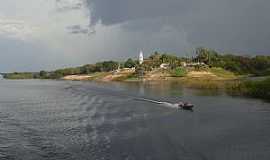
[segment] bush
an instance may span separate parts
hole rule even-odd
[[[247,88],[247,90],[246,94],[253,97],[263,98],[270,99],[270,78],[267,79],[262,81],[248,81],[244,83],[246,88]]]
[[[236,78],[235,74],[232,72],[225,70],[222,68],[213,67],[209,69],[211,72],[217,76],[225,78]]]
[[[231,85],[226,88],[228,93],[230,94],[237,95],[244,95],[257,98],[261,98],[269,100],[270,98],[270,78],[260,81],[254,81],[250,80],[246,81],[241,81],[232,85]]]
[[[184,77],[187,73],[187,72],[184,68],[180,67],[178,67],[172,71],[172,76],[177,77]]]

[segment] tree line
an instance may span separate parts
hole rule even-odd
[[[72,75],[89,74],[97,72],[110,72],[118,69],[119,68],[135,68],[138,70],[150,71],[154,69],[159,67],[163,63],[167,63],[170,69],[176,69],[180,71],[179,67],[182,67],[183,62],[189,63],[196,62],[201,62],[198,64],[204,64],[210,67],[219,67],[224,69],[235,73],[241,75],[248,74],[258,76],[263,76],[270,75],[270,56],[244,56],[229,54],[222,54],[212,49],[200,47],[196,49],[196,52],[193,57],[179,57],[173,54],[155,52],[145,59],[144,63],[141,66],[138,61],[130,58],[123,62],[111,61],[106,61],[100,62],[93,64],[88,64],[83,66],[77,67],[60,69],[53,71],[41,71],[37,73],[13,73],[5,74],[4,78],[15,79],[27,79],[31,78],[46,79],[58,79],[67,75]]]
[[[224,69],[241,75],[248,74],[254,75],[257,76],[263,76],[270,75],[270,56],[244,56],[229,54],[220,54],[214,50],[205,48],[198,48],[196,51],[196,55],[197,55],[195,59],[208,65],[211,67],[219,67]]]

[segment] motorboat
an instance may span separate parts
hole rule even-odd
[[[192,110],[194,106],[193,104],[186,102],[179,102],[178,105],[180,109],[188,110]]]
[[[145,101],[157,104],[166,106],[179,109],[189,110],[193,111],[192,110],[194,106],[193,104],[187,102],[183,102],[181,101],[177,103],[173,103],[160,101],[150,99],[142,98],[135,98],[136,100]]]

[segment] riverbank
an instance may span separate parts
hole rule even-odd
[[[192,69],[185,68],[175,69],[176,70],[158,68],[148,71],[144,72],[143,76],[138,76],[137,70],[130,68],[119,69],[114,71],[108,72],[97,72],[89,74],[81,74],[67,75],[56,79],[66,80],[73,81],[88,81],[107,82],[111,82],[115,81],[120,82],[142,82],[167,81],[165,82],[175,81],[179,83],[183,86],[188,88],[199,89],[225,90],[228,94],[233,95],[240,95],[253,97],[258,98],[266,99],[270,99],[270,80],[266,78],[255,78],[248,75],[244,76],[240,76],[233,73],[225,70],[221,68],[211,67],[213,68],[207,68],[200,70],[194,68]],[[31,79],[30,74],[23,73],[23,74],[17,73],[9,76],[8,79]]]
[[[186,71],[185,75],[179,76],[175,76],[172,70],[164,69],[162,69],[158,68],[160,69],[155,69],[151,71],[145,72],[144,75],[139,77],[134,69],[121,69],[116,71],[110,72],[99,72],[91,74],[85,75],[68,75],[63,77],[62,79],[65,80],[85,80],[106,81],[161,81],[174,80],[172,81],[179,80],[208,80],[221,81],[234,80],[239,78],[239,76],[237,76],[231,72],[223,70],[224,69],[219,68],[215,68],[207,70],[192,70]]]
[[[231,93],[233,95],[243,95],[256,98],[262,98],[268,100],[270,100],[270,77],[262,80],[245,80],[239,81],[236,83],[232,83],[232,84],[227,86],[227,92]]]
[[[199,89],[225,89],[229,83],[235,83],[236,81],[240,81],[241,76],[237,76],[230,72],[221,69],[215,68],[216,69],[202,70],[203,71],[195,70],[188,71],[182,76],[176,76],[172,71],[164,69],[155,69],[149,72],[145,72],[144,76],[140,77],[137,76],[135,71],[130,69],[130,70],[127,69],[119,70],[116,72],[99,72],[91,74],[85,75],[69,75],[62,78],[62,80],[81,81],[86,81],[109,82],[151,82],[149,83],[156,82],[177,82],[182,85],[188,88]]]
[[[230,95],[248,96],[250,97],[266,99],[270,99],[270,78],[266,78],[257,80],[252,80],[255,78],[249,78],[241,76],[238,76],[230,72],[223,70],[219,68],[212,68],[212,69],[201,71],[197,71],[193,70],[186,73],[185,76],[177,77],[173,76],[170,71],[162,69],[156,69],[150,72],[146,72],[142,78],[138,78],[134,70],[120,70],[117,72],[105,72],[97,73],[86,75],[72,75],[66,76],[62,78],[63,80],[84,81],[96,81],[109,82],[113,81],[124,82],[155,82],[164,82],[162,81],[171,82],[175,81],[179,83],[183,86],[189,88],[200,89],[223,90]]]

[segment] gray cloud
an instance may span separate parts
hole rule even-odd
[[[205,46],[217,49],[222,51],[250,53],[259,53],[270,54],[270,20],[269,16],[270,8],[270,1],[268,0],[212,0],[165,0],[113,0],[87,0],[87,4],[90,10],[91,14],[90,20],[92,25],[96,25],[99,21],[104,25],[109,26],[114,25],[123,24],[124,28],[130,31],[137,30],[143,32],[147,31],[154,32],[154,31],[159,32],[164,25],[170,26],[175,29],[176,32],[181,31],[185,32],[188,43],[192,46]],[[166,43],[171,43],[171,41],[167,41]]]
[[[74,34],[88,34],[89,33],[89,29],[87,27],[83,27],[80,25],[71,25],[73,26],[69,26],[65,28],[67,29],[69,33]]]
[[[57,10],[58,12],[62,12],[74,10],[78,10],[82,8],[84,4],[82,0],[71,1],[69,0],[56,0],[56,4]]]
[[[91,22],[94,24],[101,20],[103,24],[108,25],[120,23],[127,21],[139,19],[144,18],[153,18],[161,16],[171,16],[181,14],[185,14],[191,11],[196,5],[195,0],[188,0],[184,1],[178,0],[136,0],[137,1],[131,0],[113,0],[115,1],[109,0],[87,0],[89,8],[91,9]]]

